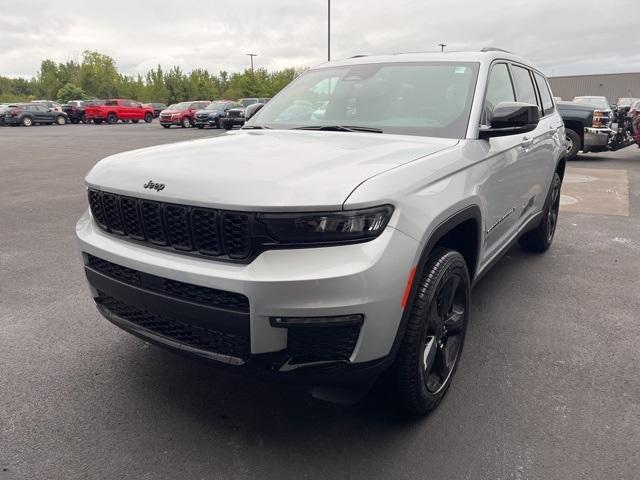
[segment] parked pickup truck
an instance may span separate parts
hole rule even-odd
[[[131,121],[136,124],[139,120],[143,120],[147,123],[151,123],[153,119],[153,108],[145,107],[141,104],[135,101],[126,99],[110,99],[105,101],[104,105],[94,105],[88,106],[85,110],[85,117],[87,121],[92,121],[97,124],[101,124],[104,120],[109,124],[115,124],[119,120],[126,122]]]
[[[575,159],[579,151],[586,153],[609,150],[609,143],[614,134],[611,125],[613,117],[611,109],[595,107],[592,103],[557,101],[558,110],[562,117],[565,127],[565,132],[567,143],[567,160]]]

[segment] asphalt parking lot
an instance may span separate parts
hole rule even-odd
[[[74,238],[74,224],[87,205],[82,179],[94,163],[106,155],[138,147],[224,134],[218,130],[166,129],[153,125],[81,125],[0,129],[0,479],[240,479],[251,478],[314,479],[637,479],[640,463],[640,150],[634,146],[614,153],[585,155],[570,164],[555,244],[546,255],[528,255],[515,246],[474,289],[471,321],[459,370],[443,403],[431,416],[419,421],[405,419],[373,393],[361,406],[347,407],[312,401],[302,389],[238,377],[155,348],[114,327],[97,313],[87,290]]]

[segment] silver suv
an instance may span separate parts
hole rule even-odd
[[[480,52],[395,55],[357,58],[324,64],[305,72],[253,116],[242,130],[216,137],[117,154],[99,162],[86,177],[90,208],[77,224],[77,234],[91,293],[100,312],[114,324],[150,342],[212,361],[233,370],[311,386],[317,397],[326,398],[367,387],[385,370],[399,402],[412,413],[423,414],[435,407],[448,389],[459,361],[469,317],[471,287],[517,239],[526,250],[543,251],[549,248],[557,224],[560,188],[565,166],[564,128],[545,77],[534,65],[505,51],[487,50]]]

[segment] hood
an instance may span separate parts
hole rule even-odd
[[[184,112],[187,110],[179,110],[169,109],[165,109],[160,112],[162,114],[179,114]]]
[[[218,115],[224,112],[222,111],[224,110],[206,110],[202,109],[204,110],[199,110],[194,113],[197,115]]]
[[[269,211],[279,210],[340,209],[344,201],[355,188],[369,178],[396,167],[455,145],[459,140],[411,136],[389,135],[370,133],[330,132],[291,130],[244,130],[216,137],[147,148],[118,154],[104,159],[91,170],[86,179],[89,186],[121,194],[164,201],[227,209]],[[150,181],[166,185],[160,192],[142,187]]]

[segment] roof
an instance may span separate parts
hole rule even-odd
[[[512,61],[524,64],[536,70],[540,70],[536,65],[520,56],[505,51],[497,50],[489,50],[485,51],[470,51],[418,52],[399,53],[379,55],[361,55],[347,59],[321,63],[312,69],[361,64],[405,62],[440,62],[444,61],[457,62],[464,62],[487,63],[500,59]]]

